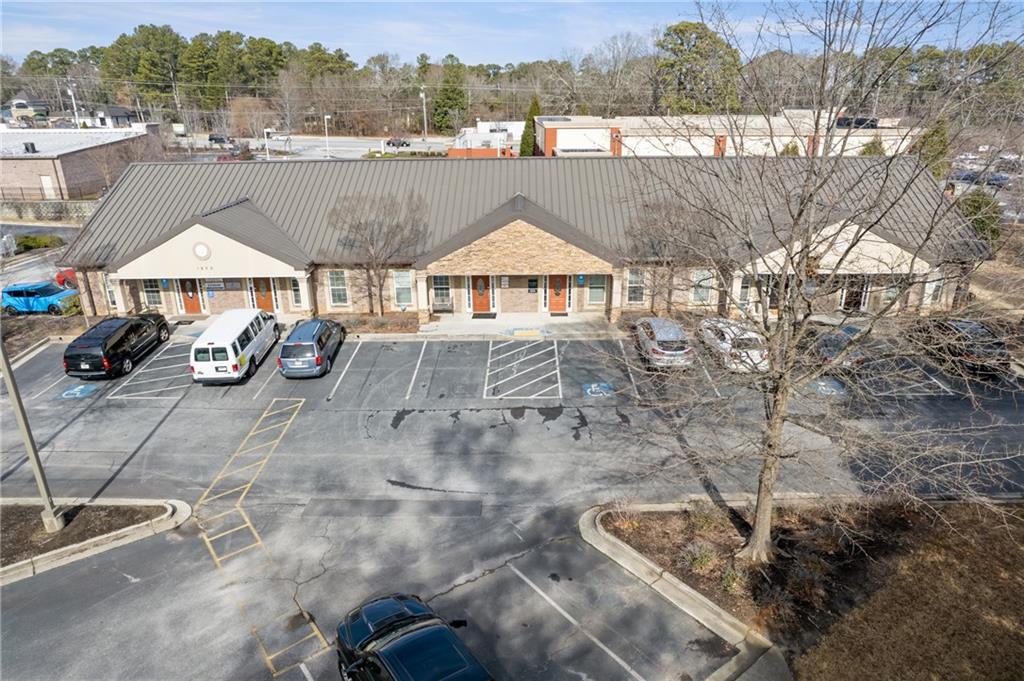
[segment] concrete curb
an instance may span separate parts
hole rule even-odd
[[[439,341],[443,342],[456,341],[499,341],[520,340],[525,341],[536,340],[563,341],[618,340],[627,338],[627,335],[607,334],[589,334],[571,335],[556,334],[533,336],[513,336],[505,334],[442,334],[420,333],[380,333],[363,332],[348,334],[347,340],[365,341],[372,342],[408,342]]]
[[[92,500],[88,498],[54,498],[55,503],[61,506],[94,505],[115,506],[165,506],[164,512],[158,517],[68,546],[0,568],[0,587],[67,564],[176,528],[192,517],[192,508],[188,503],[178,500],[162,500],[119,498]],[[39,501],[36,497],[19,498],[0,499],[0,505],[26,505],[39,506]]]

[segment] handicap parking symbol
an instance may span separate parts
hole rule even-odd
[[[97,386],[88,384],[82,384],[64,391],[61,395],[61,399],[83,399],[97,390]]]
[[[598,397],[613,396],[613,388],[611,384],[607,383],[591,383],[587,384],[582,384],[583,394],[588,397]]]

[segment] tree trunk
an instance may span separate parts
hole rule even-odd
[[[379,313],[378,316],[382,317],[385,315],[384,302],[384,290],[386,286],[386,274],[378,279],[377,286],[377,296]]]
[[[773,548],[771,535],[774,500],[773,496],[782,452],[782,440],[788,394],[785,387],[765,395],[765,407],[766,423],[762,441],[762,454],[764,458],[759,478],[757,497],[751,535],[737,556],[756,564],[763,564],[771,559]]]
[[[372,273],[370,268],[365,268],[365,276],[367,287],[368,310],[370,314],[374,314],[375,311],[374,306],[374,283]]]

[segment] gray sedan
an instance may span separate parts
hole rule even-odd
[[[670,319],[648,317],[636,320],[633,329],[635,342],[642,360],[649,366],[659,368],[683,368],[691,366],[695,359],[695,353],[686,333],[678,323]]]

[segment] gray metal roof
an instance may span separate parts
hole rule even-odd
[[[788,202],[806,176],[810,159],[735,157],[726,159],[674,158],[324,160],[190,164],[178,163],[136,163],[126,171],[89,220],[79,238],[65,251],[64,263],[82,267],[106,267],[155,244],[193,217],[228,206],[245,196],[266,220],[254,223],[241,214],[226,214],[219,228],[259,241],[267,248],[285,249],[318,264],[348,264],[358,261],[349,240],[329,223],[333,207],[352,197],[395,197],[417,193],[425,205],[425,235],[418,254],[437,257],[464,241],[467,234],[495,228],[488,216],[500,215],[520,193],[541,227],[568,236],[575,234],[601,251],[628,257],[631,229],[651,218],[652,206],[694,197],[721,210],[723,219],[747,226],[753,238],[765,247],[784,238]],[[916,248],[924,241],[932,258],[971,259],[987,256],[988,250],[952,207],[913,157],[835,158],[814,160],[839,166],[820,194],[830,203],[821,220],[851,213],[873,221],[871,229],[900,246]],[[283,245],[275,230],[287,235],[292,243]],[[737,199],[741,196],[755,197],[748,202]]]
[[[147,134],[146,129],[118,128],[62,129],[33,129],[7,128],[0,130],[0,155],[4,158],[50,158],[103,145],[143,136]],[[24,145],[29,142],[35,145],[36,153],[26,152]]]

